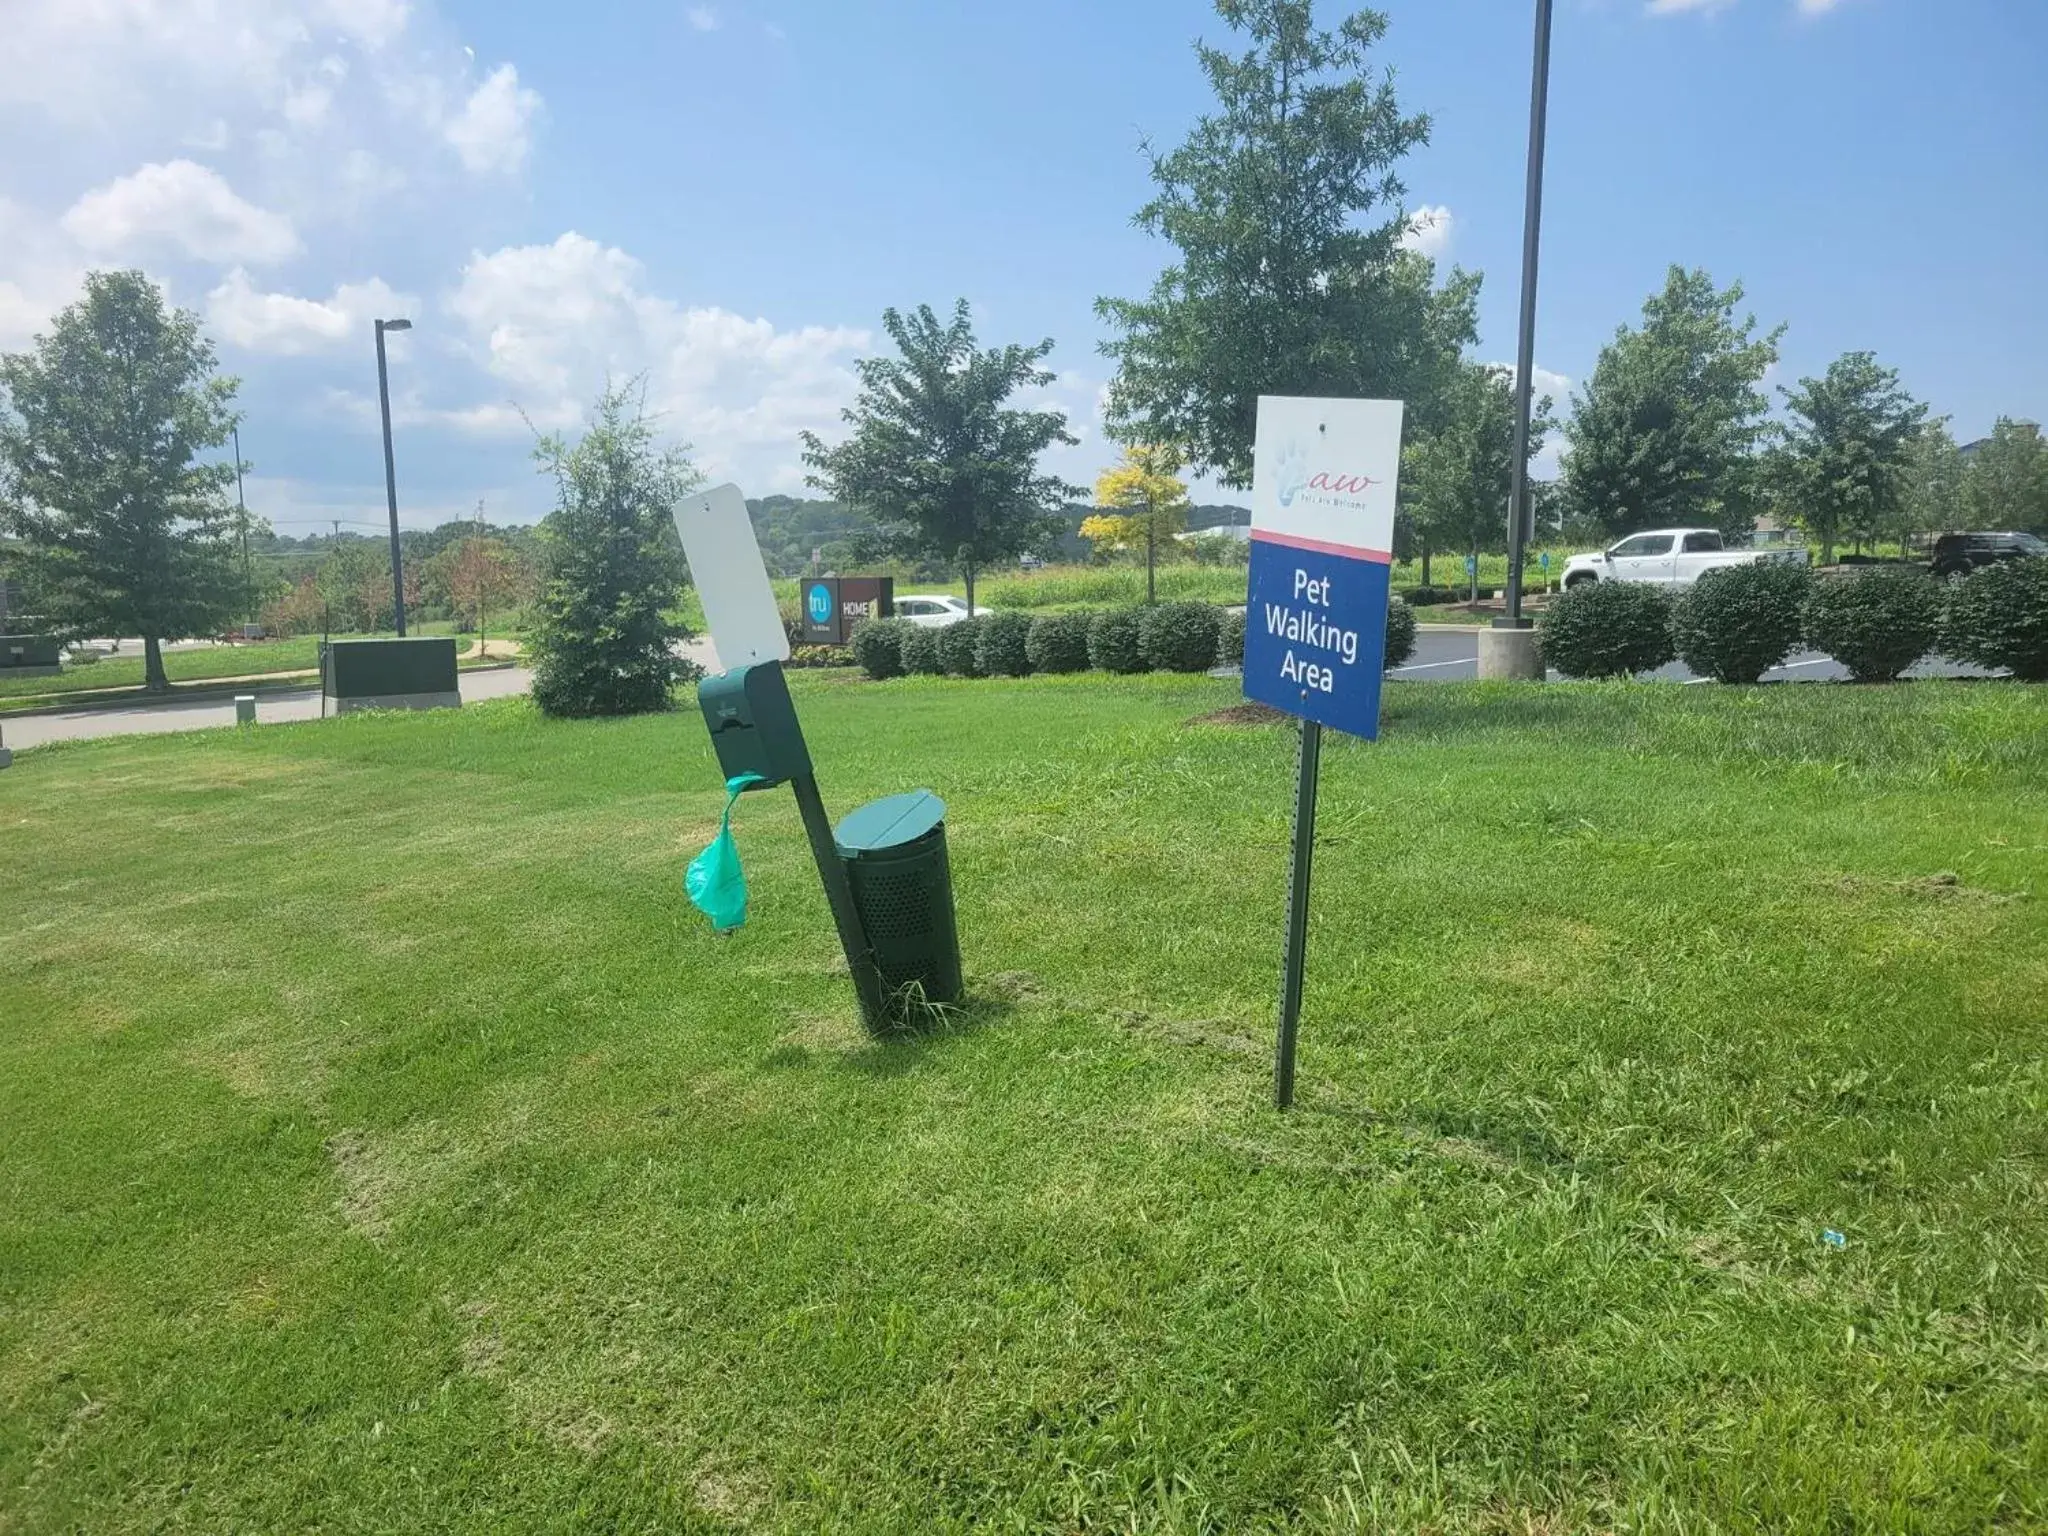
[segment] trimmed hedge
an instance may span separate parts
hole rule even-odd
[[[1223,666],[1242,665],[1245,640],[1246,612],[1242,610],[1226,610],[1219,615],[1219,633],[1217,653],[1217,664]]]
[[[1438,605],[1458,600],[1460,595],[1448,588],[1434,585],[1418,585],[1404,594],[1404,600],[1412,606],[1423,606]]]
[[[912,624],[906,620],[907,629],[901,640],[901,660],[905,672],[914,675],[942,675],[946,669],[939,642],[940,629]]]
[[[1215,665],[1219,638],[1217,611],[1211,604],[1190,602],[1168,602],[1143,609],[1139,621],[1139,648],[1145,664],[1154,671],[1201,672]]]
[[[1403,665],[1413,654],[1417,641],[1417,620],[1411,606],[1399,596],[1390,596],[1386,621],[1384,667],[1388,670]]]
[[[1628,677],[1663,666],[1674,658],[1671,630],[1671,602],[1660,588],[1635,583],[1601,581],[1574,586],[1551,600],[1538,625],[1539,645],[1545,663],[1571,678]]]
[[[976,649],[976,662],[979,676],[1023,676],[1031,671],[1027,641],[1034,621],[1029,615],[1020,612],[998,611],[978,620],[981,626]]]
[[[1084,612],[1042,615],[1032,620],[1026,642],[1026,656],[1033,670],[1042,673],[1070,673],[1088,670],[1089,664],[1088,635],[1092,615]]]
[[[1985,566],[1949,585],[1942,631],[1941,651],[1951,658],[1988,668],[2006,668],[2023,681],[2048,682],[2048,557],[2032,557]]]
[[[1673,648],[1691,671],[1730,684],[1755,684],[1766,671],[1779,666],[1798,645],[1803,633],[1803,607],[1811,589],[1811,575],[1803,565],[1751,564],[1708,571],[1674,601],[1672,617]]]
[[[883,680],[904,675],[903,647],[906,634],[915,628],[903,619],[863,621],[854,631],[850,643],[854,659],[870,679]]]
[[[982,631],[987,621],[985,616],[977,615],[951,624],[937,630],[940,657],[947,673],[970,678],[984,675],[980,669],[980,643]]]
[[[1803,607],[1803,629],[1808,644],[1841,662],[1856,681],[1891,681],[1934,649],[1940,636],[1942,612],[1941,593],[1929,576],[1913,568],[1868,567],[1851,576],[1830,577],[1815,583]]]
[[[1147,669],[1140,641],[1141,610],[1134,608],[1109,609],[1095,615],[1090,624],[1087,643],[1090,665],[1095,669],[1124,674],[1138,673]]]

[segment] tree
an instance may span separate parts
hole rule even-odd
[[[11,407],[0,417],[0,529],[26,541],[29,578],[41,611],[61,634],[139,635],[144,639],[146,688],[157,693],[169,688],[160,653],[163,639],[216,631],[236,613],[245,595],[235,557],[233,508],[225,493],[235,474],[233,462],[200,462],[198,455],[228,443],[235,420],[231,407],[237,381],[214,375],[214,353],[190,311],[167,310],[161,291],[140,271],[90,272],[82,299],[65,309],[30,352],[0,356],[0,379]]]
[[[674,682],[699,674],[674,648],[690,631],[668,616],[679,596],[685,569],[670,519],[673,503],[701,481],[681,446],[659,447],[638,385],[606,386],[579,441],[552,434],[539,440],[534,457],[557,486],[557,507],[543,523],[546,572],[532,644],[536,662],[532,695],[544,713],[558,718],[629,714],[668,709]]]
[[[1514,452],[1515,398],[1513,370],[1496,364],[1466,363],[1449,393],[1447,413],[1437,430],[1413,435],[1403,454],[1400,497],[1427,585],[1431,555],[1438,550],[1463,549],[1476,557],[1483,548],[1501,547],[1507,538]],[[1552,423],[1552,403],[1547,395],[1533,400],[1528,450],[1532,459],[1540,450]],[[1470,581],[1476,597],[1476,573]]]
[[[1928,411],[1900,387],[1896,371],[1881,367],[1870,352],[1851,352],[1833,361],[1822,379],[1802,378],[1797,388],[1781,388],[1791,419],[1774,430],[1777,439],[1766,460],[1767,477],[1792,517],[1822,546],[1822,564],[1831,564],[1838,539],[1852,536],[1860,547],[1900,523],[1913,445]]]
[[[1903,474],[1901,527],[1907,541],[1915,534],[1934,534],[1961,526],[1963,515],[1963,492],[1967,467],[1948,429],[1946,417],[1925,422],[1912,442]]]
[[[528,570],[517,552],[503,540],[483,534],[482,503],[470,534],[446,546],[425,563],[428,590],[448,605],[458,620],[472,619],[479,637],[479,656],[487,652],[487,615],[519,600],[528,591]]]
[[[1457,273],[1439,290],[1430,260],[1398,248],[1409,222],[1399,208],[1404,189],[1393,167],[1428,136],[1427,118],[1401,115],[1389,77],[1373,78],[1367,56],[1386,31],[1385,16],[1365,9],[1346,17],[1333,33],[1315,27],[1311,0],[1218,0],[1217,12],[1252,43],[1241,56],[1198,43],[1196,52],[1218,103],[1176,151],[1150,157],[1156,196],[1137,213],[1137,225],[1175,245],[1179,254],[1143,300],[1099,298],[1096,311],[1121,334],[1102,345],[1118,367],[1109,395],[1108,419],[1120,438],[1181,443],[1190,465],[1238,488],[1250,485],[1257,398],[1262,394],[1392,397],[1407,400],[1416,427],[1430,426],[1465,345],[1475,339],[1478,277]]]
[[[331,623],[343,631],[367,632],[375,629],[379,607],[390,608],[390,588],[388,554],[380,559],[378,549],[367,540],[352,536],[334,540],[314,575]]]
[[[1990,438],[1976,445],[1963,486],[1963,505],[1971,528],[2048,533],[2048,443],[2043,440],[2041,429],[2032,423],[2000,417]]]
[[[1754,316],[1734,319],[1744,291],[1739,283],[1717,292],[1707,272],[1671,267],[1664,290],[1644,303],[1642,329],[1621,328],[1603,353],[1564,430],[1563,476],[1572,516],[1613,536],[1660,526],[1707,525],[1738,533],[1753,526],[1755,509],[1755,451],[1763,436],[1768,399],[1758,386],[1776,358],[1784,326],[1758,337]]]
[[[1133,444],[1125,447],[1118,464],[1102,472],[1096,483],[1096,501],[1102,507],[1120,509],[1122,516],[1089,518],[1082,524],[1082,535],[1099,546],[1144,550],[1146,569],[1146,604],[1156,603],[1155,567],[1159,541],[1173,538],[1185,527],[1190,504],[1186,484],[1178,476],[1182,457],[1171,444]]]
[[[954,564],[962,570],[971,614],[977,571],[1051,540],[1059,509],[1079,489],[1037,470],[1038,456],[1055,443],[1075,445],[1062,412],[1006,408],[1003,403],[1020,388],[1048,386],[1055,376],[1040,366],[1054,343],[978,348],[965,299],[944,324],[927,305],[908,313],[885,310],[882,324],[902,356],[860,359],[857,367],[862,386],[855,406],[841,413],[853,434],[830,449],[813,433],[802,434],[810,484],[875,520],[877,543],[899,555]]]

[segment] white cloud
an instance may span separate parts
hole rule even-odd
[[[486,78],[443,131],[470,172],[514,172],[522,166],[530,146],[532,121],[541,105],[538,93],[519,84],[516,66],[503,63]]]
[[[719,14],[711,6],[699,5],[688,8],[685,14],[690,26],[701,32],[710,32],[718,29],[720,22]]]
[[[1533,368],[1533,393],[1539,397],[1547,396],[1560,408],[1568,407],[1573,380],[1568,376],[1543,367],[1539,364]],[[1493,362],[1485,365],[1513,378],[1517,371],[1513,363]]]
[[[396,293],[380,279],[354,284],[340,284],[326,300],[258,290],[245,271],[238,267],[208,295],[205,318],[211,335],[243,350],[280,355],[304,355],[351,343],[362,345],[375,318],[401,316],[417,306],[414,300]]]
[[[789,329],[714,307],[690,307],[646,290],[642,265],[626,253],[570,231],[548,245],[509,247],[472,256],[446,306],[463,326],[479,362],[506,385],[531,422],[544,428],[578,421],[604,380],[646,375],[650,408],[661,414],[664,433],[693,444],[699,465],[713,475],[739,478],[752,494],[802,488],[798,431],[832,432],[857,386],[850,363],[871,339],[863,329],[818,325]],[[520,411],[489,402],[445,416],[452,423],[479,432],[524,432]]]
[[[1434,260],[1442,257],[1448,251],[1454,227],[1454,218],[1449,208],[1441,205],[1425,205],[1412,215],[1398,242],[1403,249],[1417,252]]]
[[[254,206],[237,195],[219,174],[188,159],[145,165],[133,173],[83,195],[61,218],[62,228],[86,250],[100,254],[139,250],[169,250],[205,261],[262,263],[280,260],[296,252],[300,243],[289,219]]]
[[[291,88],[300,61],[319,39],[373,53],[386,49],[407,27],[411,8],[401,0],[8,0],[6,22],[9,46],[0,53],[0,101],[35,105],[63,121],[108,123],[135,119],[167,105],[186,110],[196,101],[218,110],[226,99],[254,96],[275,106]],[[166,103],[166,82],[176,82],[175,100]]]

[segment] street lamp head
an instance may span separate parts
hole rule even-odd
[[[411,329],[412,323],[409,319],[404,318],[380,320],[379,325],[386,331],[402,331]]]

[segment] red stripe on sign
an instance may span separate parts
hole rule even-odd
[[[1346,558],[1362,559],[1383,564],[1392,564],[1392,552],[1320,540],[1268,530],[1253,529],[1250,536],[1253,541],[1330,554]]]

